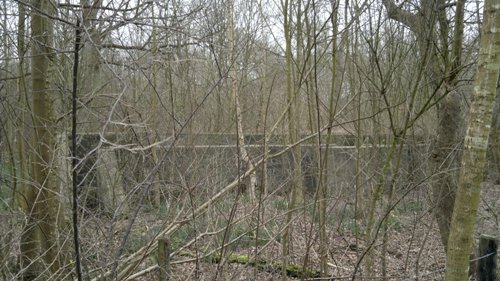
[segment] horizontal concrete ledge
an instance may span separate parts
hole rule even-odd
[[[218,148],[222,149],[227,148],[235,148],[239,145],[231,144],[227,144],[225,145],[190,145],[192,146],[186,145],[175,145],[170,148],[174,149],[178,148],[183,149],[203,149]],[[321,144],[320,147],[325,148],[328,146],[329,149],[356,149],[356,146],[347,146],[327,144]],[[379,145],[363,145],[359,147],[363,149],[370,148],[387,148],[391,145],[383,144]],[[269,148],[285,148],[290,147],[289,145],[275,144],[270,144],[266,146]],[[265,146],[261,144],[252,144],[244,146],[247,148],[262,148]],[[313,144],[300,144],[299,147],[316,147],[319,145]],[[413,146],[423,147],[428,146],[428,144],[418,144]],[[403,145],[407,147],[407,144]]]

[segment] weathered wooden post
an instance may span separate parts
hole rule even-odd
[[[167,238],[163,238],[158,240],[158,256],[159,276],[159,280],[162,281],[166,281],[170,280],[171,273],[170,260],[170,248],[169,241]]]
[[[496,259],[498,246],[498,242],[496,238],[492,236],[486,235],[481,235],[479,243],[478,252],[477,275],[477,281],[495,281],[497,276],[496,275]]]

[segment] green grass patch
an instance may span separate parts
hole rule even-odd
[[[399,230],[403,229],[403,224],[401,220],[401,218],[397,213],[397,212],[392,211],[387,218],[389,226],[395,230]]]
[[[335,214],[335,218],[338,224],[338,231],[340,235],[343,235],[347,232],[352,233],[358,235],[364,233],[363,221],[361,219],[355,220],[354,208],[350,205],[345,204],[342,208],[336,210]]]
[[[194,227],[190,225],[185,226],[178,229],[173,233],[171,235],[169,238],[172,244],[172,248],[175,249],[179,248],[184,245],[189,241],[194,238],[197,233]]]
[[[288,203],[286,199],[287,198],[280,198],[273,201],[272,202],[272,206],[276,209],[281,211],[285,211],[288,210]]]
[[[404,200],[396,206],[396,210],[400,213],[405,214],[414,212],[418,212],[419,213],[425,211],[425,206],[423,202],[419,201],[408,200]]]

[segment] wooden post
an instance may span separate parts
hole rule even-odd
[[[496,259],[498,246],[498,242],[496,238],[492,236],[486,235],[481,235],[479,243],[478,253],[477,274],[477,281],[496,281]]]
[[[167,238],[163,238],[158,240],[158,256],[159,276],[159,280],[162,281],[166,281],[170,280],[171,273],[170,262],[170,248],[169,241]]]

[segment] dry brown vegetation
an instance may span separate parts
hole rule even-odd
[[[462,153],[471,147],[464,139],[466,120],[474,91],[481,24],[485,22],[483,1],[445,0],[366,1],[362,0],[198,0],[132,1],[128,0],[34,1],[2,0],[0,10],[0,280],[120,280],[158,280],[157,240],[169,240],[171,280],[443,280],[449,235],[460,171],[467,177],[468,165],[462,166]],[[500,129],[498,92],[489,123],[482,126],[491,130],[485,168],[477,169],[473,175],[486,173],[484,180],[478,177],[473,190],[483,187],[474,240],[481,234],[500,234]],[[485,129],[480,140],[486,151]]]

